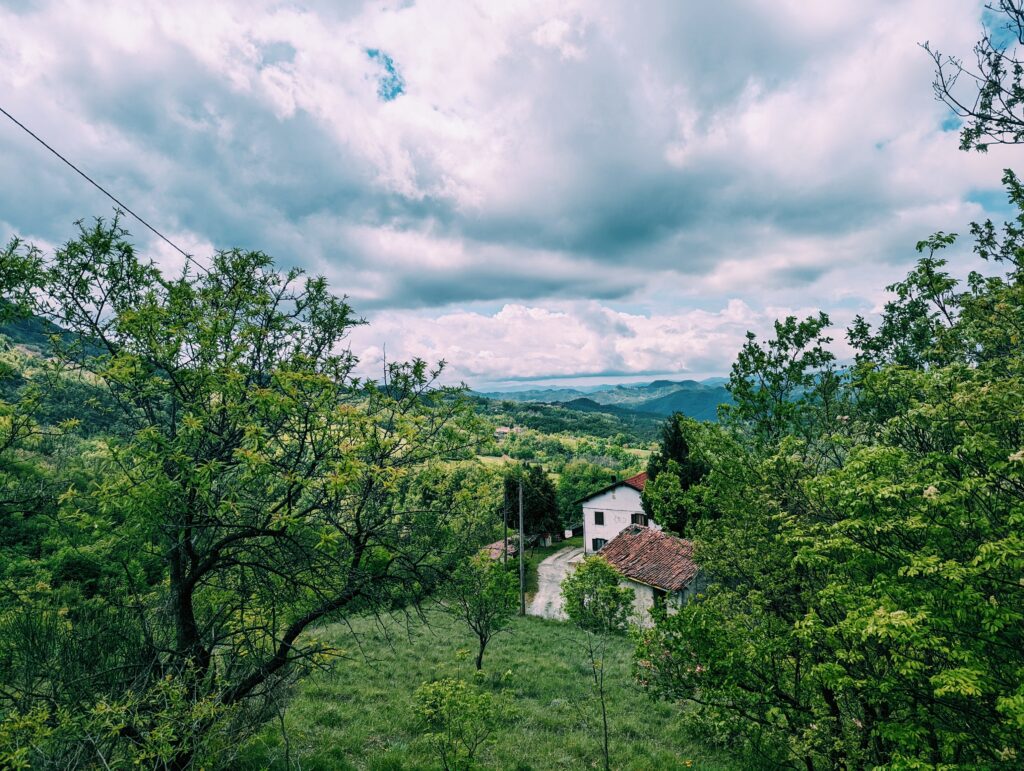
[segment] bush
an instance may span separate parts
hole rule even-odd
[[[425,732],[424,736],[434,750],[445,771],[473,768],[479,752],[487,743],[496,729],[508,721],[511,712],[501,699],[461,680],[448,678],[422,685],[416,692],[416,711]]]

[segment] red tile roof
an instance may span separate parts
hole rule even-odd
[[[648,478],[647,472],[642,472],[624,480],[617,481],[605,487],[591,493],[581,498],[573,503],[579,504],[587,500],[624,485],[631,487],[636,490],[642,492],[644,488]]]
[[[642,492],[649,477],[646,471],[635,475],[622,481],[622,484],[628,485],[641,492]]]
[[[632,525],[621,532],[600,550],[599,554],[624,576],[635,581],[669,591],[680,591],[690,583],[698,572],[698,566],[693,561],[693,542],[647,527]]]
[[[492,560],[498,560],[502,558],[504,547],[504,540],[500,540],[486,546],[482,547],[481,552],[486,553]],[[511,534],[508,543],[508,553],[510,557],[518,556],[518,546],[515,540],[519,537],[517,532],[514,538]]]

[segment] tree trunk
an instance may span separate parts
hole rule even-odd
[[[475,663],[478,671],[482,669],[482,664],[485,650],[487,643],[487,639],[482,636],[479,639],[479,648]]]
[[[600,690],[599,690],[602,714],[603,728],[603,743],[604,765],[605,771],[610,771],[609,738],[609,732],[607,716],[605,694],[603,686],[604,675],[602,670],[600,677]]]

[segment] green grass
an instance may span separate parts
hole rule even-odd
[[[422,683],[448,676],[473,679],[472,657],[458,652],[474,648],[466,629],[437,611],[428,613],[429,624],[393,619],[379,625],[368,619],[355,619],[351,630],[341,625],[330,627],[322,634],[351,655],[335,662],[328,671],[314,674],[300,682],[285,716],[291,763],[303,769],[365,769],[372,771],[439,768],[420,732],[413,713],[413,692]],[[485,768],[528,770],[601,767],[598,705],[590,696],[587,665],[576,632],[566,624],[531,617],[515,618],[509,631],[493,640],[485,658],[484,687],[503,694],[512,701],[518,716],[496,732],[481,760]],[[707,751],[688,741],[682,728],[686,713],[677,706],[655,701],[637,689],[630,676],[631,647],[627,639],[611,639],[606,667],[610,706],[612,767],[616,769],[724,769],[740,767],[721,754]],[[272,723],[242,749],[236,767],[247,769],[284,769],[285,745],[279,725]]]

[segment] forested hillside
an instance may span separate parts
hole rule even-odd
[[[731,402],[731,396],[719,377],[703,382],[689,380],[677,381],[657,380],[648,384],[605,386],[597,386],[582,390],[568,388],[536,389],[481,394],[487,398],[505,401],[561,404],[569,408],[593,410],[592,405],[598,405],[610,410],[619,409],[613,414],[622,415],[632,412],[665,417],[677,412],[698,420],[717,421],[717,406]]]
[[[496,425],[519,426],[550,434],[564,433],[608,439],[619,437],[633,443],[649,443],[655,439],[663,418],[650,413],[642,413],[609,405],[603,405],[586,398],[582,398],[563,403],[519,402],[515,401],[478,398],[479,412],[494,420]]]

